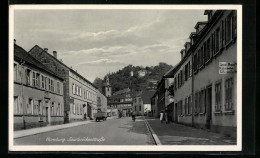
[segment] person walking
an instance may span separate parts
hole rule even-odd
[[[163,123],[163,115],[164,115],[162,110],[160,113],[160,122]]]
[[[135,115],[136,115],[134,110],[132,113],[132,119],[135,123]]]

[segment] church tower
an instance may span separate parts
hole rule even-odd
[[[103,93],[104,93],[106,97],[110,97],[112,94],[112,88],[109,82],[109,79],[107,75],[106,77],[106,82],[103,87]]]

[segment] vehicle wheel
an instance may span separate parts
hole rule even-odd
[[[96,122],[98,122],[98,119],[96,117]]]

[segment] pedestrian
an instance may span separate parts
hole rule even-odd
[[[163,115],[164,115],[162,110],[160,113],[160,122],[163,123]]]
[[[134,110],[132,113],[132,120],[135,121],[135,116],[136,114]]]

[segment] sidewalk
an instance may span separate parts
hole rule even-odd
[[[31,129],[15,131],[13,132],[14,138],[18,138],[27,136],[41,133],[53,131],[67,128],[83,125],[91,123],[93,123],[96,121],[94,120],[88,120],[86,121],[75,122],[64,124],[58,125],[48,126],[37,128],[31,128]],[[107,120],[113,119],[116,117],[108,117]]]
[[[161,145],[235,145],[236,143],[236,139],[228,137],[226,137],[218,133],[211,132],[206,130],[198,129],[191,127],[174,123],[170,122],[172,123],[166,124],[165,122],[161,124],[159,119],[150,117],[145,117],[145,118],[149,125],[152,129],[152,133],[156,135],[160,141]]]

